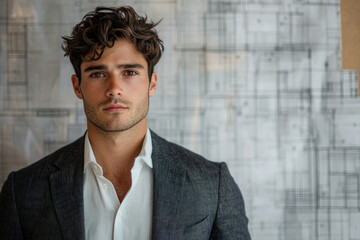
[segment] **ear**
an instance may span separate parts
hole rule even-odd
[[[149,89],[149,96],[151,97],[155,95],[157,84],[157,73],[155,72],[153,72],[151,78]]]
[[[75,94],[79,99],[83,99],[82,93],[80,87],[80,82],[78,78],[74,73],[71,77],[71,79],[73,87]]]

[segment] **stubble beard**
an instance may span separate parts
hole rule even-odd
[[[106,120],[101,118],[101,113],[98,113],[97,109],[89,103],[83,95],[83,102],[85,114],[88,120],[89,121],[100,130],[106,132],[123,132],[128,130],[132,128],[142,121],[147,115],[149,108],[149,95],[148,92],[145,96],[132,112],[130,112],[130,116],[126,119],[122,119],[120,120],[116,119]],[[111,113],[115,119],[117,115],[124,114],[122,113]],[[112,102],[116,102],[115,100],[111,100],[106,103]],[[130,110],[129,107],[125,112]],[[100,104],[105,105],[106,104]],[[132,106],[127,106],[130,107]]]

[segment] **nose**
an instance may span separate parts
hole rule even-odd
[[[106,91],[106,96],[110,98],[115,98],[121,96],[122,94],[121,80],[120,77],[116,76],[112,74],[107,80],[108,80],[108,87]]]

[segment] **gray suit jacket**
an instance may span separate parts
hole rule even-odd
[[[153,151],[152,155],[153,167],[153,222],[152,235],[153,239],[162,239],[167,240],[174,239],[250,239],[247,225],[248,220],[245,214],[244,202],[239,189],[230,174],[225,163],[215,163],[206,160],[202,157],[179,146],[168,142],[152,132]],[[84,136],[73,143],[66,146],[37,162],[21,170],[10,174],[2,189],[0,196],[0,239],[85,239],[84,226],[83,187]]]

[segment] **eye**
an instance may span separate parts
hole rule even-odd
[[[128,70],[125,72],[125,76],[134,76],[138,74],[134,71]]]
[[[89,76],[92,78],[101,78],[106,76],[102,73],[100,72],[96,72],[94,73],[93,73]]]

